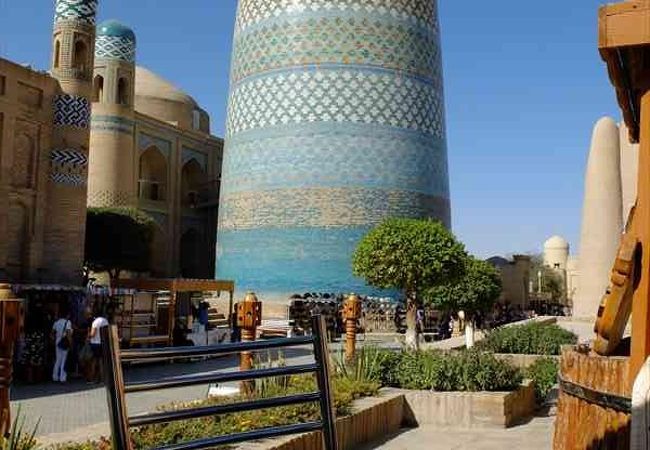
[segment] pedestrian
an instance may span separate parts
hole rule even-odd
[[[55,353],[56,357],[52,376],[52,380],[55,382],[67,383],[67,374],[65,369],[68,353],[71,347],[71,342],[72,326],[69,314],[61,310],[58,320],[55,321],[52,327],[51,334],[55,347]]]
[[[89,377],[91,382],[99,382],[101,377],[101,363],[102,351],[101,328],[108,326],[109,324],[108,320],[100,315],[97,315],[92,322],[89,332],[89,341],[93,356]]]

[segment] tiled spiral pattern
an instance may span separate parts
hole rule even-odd
[[[223,166],[217,257],[217,277],[234,278],[240,289],[252,289],[264,295],[294,292],[301,286],[309,286],[309,290],[367,291],[360,280],[351,277],[350,256],[362,234],[387,217],[433,217],[449,224],[450,214],[441,53],[436,0],[240,0],[234,43],[226,143]]]

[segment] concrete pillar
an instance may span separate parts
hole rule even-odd
[[[620,147],[619,129],[611,118],[603,118],[598,121],[594,129],[586,174],[580,249],[580,277],[574,302],[574,317],[596,318],[598,307],[608,285],[610,272],[618,247],[623,226]]]

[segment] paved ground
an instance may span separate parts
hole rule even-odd
[[[554,417],[536,417],[529,423],[505,430],[478,430],[431,428],[421,428],[406,430],[385,440],[365,446],[361,450],[465,450],[500,450],[507,449],[548,450],[552,449],[553,427]]]
[[[40,419],[38,436],[46,444],[74,440],[85,440],[108,434],[108,417],[105,389],[100,385],[89,385],[82,381],[72,381],[66,385],[52,384],[33,386],[15,386],[12,391],[12,408],[21,407],[30,424],[34,424]],[[501,432],[475,432],[447,430],[409,430],[377,448],[394,449],[448,449],[476,448],[481,449],[504,448],[503,443],[526,443],[519,448],[535,449],[549,448],[552,434],[552,418],[539,418],[524,426]],[[125,369],[126,381],[137,381],[145,378],[153,378],[236,370],[238,363],[237,357],[227,357],[214,360],[182,364],[130,367]],[[154,410],[158,406],[170,403],[205,398],[209,385],[201,385],[192,387],[128,395],[128,402],[130,415]],[[299,348],[285,352],[288,364],[301,364],[312,360],[310,348]],[[396,348],[400,346],[394,335],[368,337],[362,344]],[[426,347],[453,348],[464,344],[464,337],[438,342]],[[582,336],[589,336],[591,324],[561,324],[578,332]],[[332,351],[337,352],[340,347],[335,345]],[[495,447],[484,446],[493,441]],[[462,446],[474,442],[474,446]],[[534,440],[527,440],[536,435]]]

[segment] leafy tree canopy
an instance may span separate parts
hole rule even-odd
[[[457,312],[462,310],[471,315],[480,312],[490,310],[500,295],[502,287],[500,275],[493,265],[469,255],[466,264],[464,273],[458,280],[433,287],[426,292],[424,296],[426,301],[430,303],[440,310]]]
[[[360,242],[353,256],[352,262],[354,274],[365,279],[370,285],[384,289],[399,289],[404,291],[410,296],[417,296],[428,289],[456,278],[462,274],[467,254],[462,244],[437,220],[392,218],[386,220],[368,233]]]
[[[85,266],[90,270],[97,272],[108,272],[112,279],[119,277],[119,273],[124,270],[142,272],[150,270],[151,248],[154,232],[155,222],[149,215],[133,208],[88,208],[87,215],[85,250]]]

